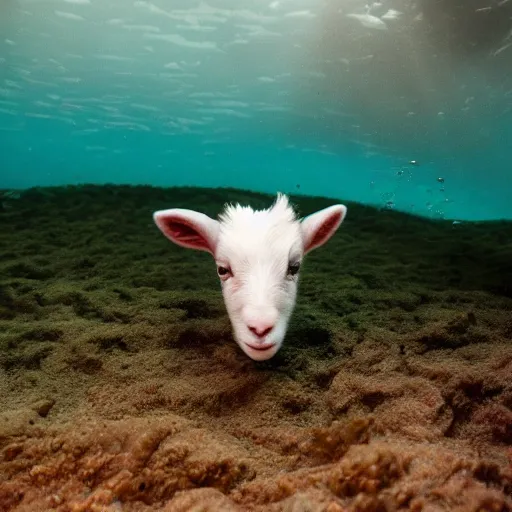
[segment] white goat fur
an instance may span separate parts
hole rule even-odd
[[[296,300],[300,264],[307,253],[327,242],[336,231],[346,216],[347,208],[340,204],[323,209],[301,220],[297,219],[286,195],[278,194],[275,202],[269,209],[254,211],[251,207],[238,205],[227,205],[217,220],[196,211],[184,209],[171,209],[154,212],[154,221],[165,236],[179,246],[209,252],[216,261],[226,308],[233,328],[234,338],[247,356],[258,361],[269,359],[275,355],[282,345]]]

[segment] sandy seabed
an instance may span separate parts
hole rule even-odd
[[[29,190],[20,195],[4,192],[0,197],[0,511],[71,511],[194,511],[385,512],[403,510],[430,512],[512,511],[512,223],[451,224],[350,204],[347,219],[330,243],[308,256],[302,272],[297,308],[283,349],[270,362],[256,363],[247,358],[232,339],[213,262],[207,254],[179,249],[164,238],[152,223],[152,211],[169,207],[191,207],[215,216],[227,199],[267,208],[272,198],[233,190],[161,189],[146,187],[85,186]],[[323,199],[293,198],[302,216],[334,203]]]

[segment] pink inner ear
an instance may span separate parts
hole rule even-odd
[[[206,238],[194,227],[181,218],[180,220],[172,220],[165,223],[165,231],[167,235],[170,238],[192,249],[205,250],[210,252],[211,250]]]
[[[331,234],[333,230],[339,222],[341,218],[341,213],[337,212],[331,216],[319,227],[310,243],[310,248],[313,248],[323,244],[327,240]]]

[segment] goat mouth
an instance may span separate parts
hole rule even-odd
[[[266,351],[274,347],[274,344],[267,344],[259,346],[256,346],[246,343],[247,346],[252,349],[258,351]]]

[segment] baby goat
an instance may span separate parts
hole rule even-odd
[[[299,221],[285,194],[278,194],[275,202],[269,209],[257,210],[241,205],[227,205],[217,220],[196,211],[184,209],[172,209],[157,211],[153,216],[155,223],[165,236],[179,246],[209,252],[215,259],[226,307],[233,329],[236,341],[247,356],[254,360],[260,361],[269,359],[275,355],[282,345],[296,300],[299,272],[304,255],[327,242],[336,231],[346,216],[347,208],[341,204],[330,206]]]

